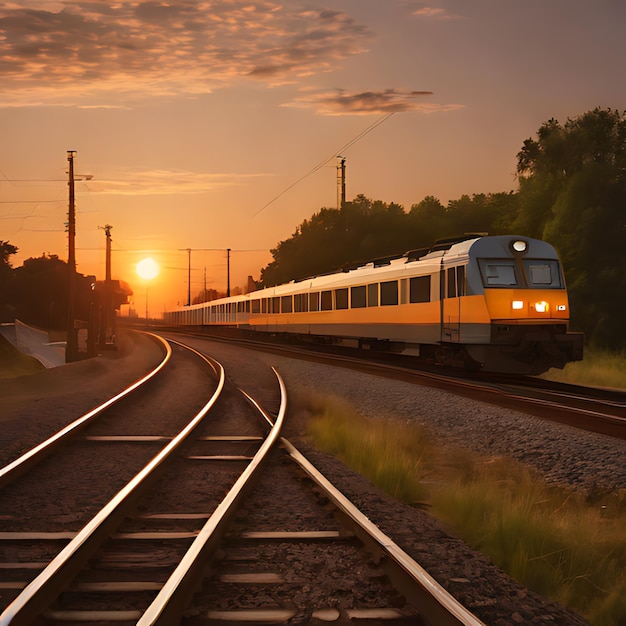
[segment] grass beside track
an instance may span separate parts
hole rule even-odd
[[[308,422],[309,433],[318,448],[334,455],[388,493],[408,504],[425,507],[470,545],[486,554],[499,566],[529,588],[576,611],[598,626],[615,626],[626,623],[626,492],[580,494],[568,489],[548,485],[538,474],[510,459],[478,457],[467,451],[442,447],[440,442],[431,441],[419,426],[387,416],[374,420],[359,415],[340,398],[297,394],[297,404],[311,416]]]
[[[567,363],[563,370],[552,369],[542,376],[547,379],[579,385],[626,389],[626,353],[612,353],[602,350],[586,349],[583,361]]]
[[[35,373],[46,368],[37,360],[28,355],[21,353],[8,341],[4,337],[0,335],[0,378],[11,378]]]

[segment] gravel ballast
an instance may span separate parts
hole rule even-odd
[[[305,390],[336,395],[348,401],[362,415],[372,418],[390,417],[418,423],[434,435],[449,444],[466,448],[484,456],[507,456],[539,470],[548,481],[585,490],[621,490],[626,488],[626,442],[514,411],[482,403],[427,387],[354,372],[339,367],[323,366],[305,361],[285,360],[282,364],[274,357],[264,359],[275,365],[289,386]]]

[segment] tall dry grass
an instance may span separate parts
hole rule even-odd
[[[341,399],[329,396],[299,395],[297,405],[309,413],[308,430],[317,447],[336,456],[390,494],[411,505],[429,505],[430,511],[469,544],[485,553],[498,565],[528,587],[577,611],[598,626],[615,626],[626,623],[626,493],[593,493],[585,497],[570,490],[548,485],[539,475],[508,458],[484,459],[464,450],[448,449],[428,438],[419,426],[385,416],[368,420]]]
[[[405,502],[418,503],[426,494],[421,482],[428,461],[427,456],[431,448],[424,433],[404,424],[396,424],[389,430],[387,421],[370,421],[355,412],[347,403],[336,397],[309,396],[304,402],[315,417],[309,421],[309,432],[320,448],[340,458],[348,465],[397,498]]]
[[[586,348],[583,361],[568,363],[562,370],[552,369],[542,376],[547,379],[579,385],[626,389],[626,355],[622,352],[614,353],[604,350]]]

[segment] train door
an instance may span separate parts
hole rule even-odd
[[[456,266],[444,268],[442,263],[440,267],[441,320],[441,341],[448,343],[458,343],[461,339],[461,314],[462,298],[465,294],[465,266]]]

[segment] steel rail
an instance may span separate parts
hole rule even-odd
[[[522,395],[506,389],[506,387],[519,388],[520,384],[499,383],[456,377],[452,379],[446,374],[424,369],[414,369],[383,362],[366,360],[362,357],[326,352],[318,352],[310,349],[302,350],[288,346],[254,340],[203,334],[196,335],[208,340],[225,342],[240,345],[246,348],[268,352],[289,358],[296,358],[323,362],[340,367],[348,367],[376,376],[389,376],[411,383],[423,384],[459,395],[466,395],[478,392],[494,398],[494,404],[499,405],[508,398],[518,401],[528,400],[529,407],[541,407],[541,399]],[[560,404],[553,400],[545,400],[546,408],[559,408],[584,417],[590,417],[611,425],[624,426],[624,416],[607,414],[596,410]],[[577,398],[575,392],[562,392],[521,385],[521,387],[546,395],[559,396],[581,401],[591,405],[603,405],[617,409],[626,410],[626,403],[589,396]],[[480,400],[488,402],[487,397]]]
[[[367,545],[388,557],[388,562],[382,564],[391,578],[410,603],[415,606],[426,623],[436,626],[486,626],[446,590],[424,569],[371,521],[347,498],[301,453],[286,438],[280,437],[281,445],[298,465],[321,490],[350,523],[358,537]],[[264,412],[265,419],[271,424],[271,417]],[[243,392],[253,403],[253,399]]]
[[[229,523],[251,486],[268,454],[279,438],[286,410],[287,397],[284,382],[276,370],[272,368],[277,378],[280,389],[281,400],[278,415],[275,421],[268,420],[271,427],[270,432],[250,462],[205,524],[183,558],[152,603],[137,622],[137,626],[166,626],[179,622],[180,617],[197,586],[198,579],[206,568],[207,561],[217,548]],[[252,399],[252,404],[266,417],[267,413]],[[248,399],[252,398],[243,392]]]
[[[281,444],[296,463],[314,482],[343,514],[351,521],[357,535],[365,543],[384,553],[391,561],[383,564],[391,578],[410,603],[416,607],[425,621],[434,626],[486,626],[447,591],[415,561],[373,523],[331,483],[285,438],[281,438]]]
[[[129,394],[152,378],[163,369],[172,356],[172,348],[165,339],[153,333],[145,333],[158,340],[162,345],[165,351],[164,359],[151,371],[118,394],[75,420],[47,439],[0,469],[0,488],[5,486],[26,472],[83,428],[95,417]]]
[[[602,412],[602,405],[623,411],[626,407],[623,403],[587,397],[579,398],[585,404],[598,406],[599,410],[575,406],[570,403],[561,403],[553,398],[557,395],[577,401],[575,394],[558,394],[551,390],[541,391],[529,388],[537,394],[550,395],[552,399],[520,394],[520,392],[480,380],[476,381],[456,377],[452,379],[445,374],[430,371],[409,369],[393,364],[369,361],[351,356],[312,352],[307,351],[301,354],[289,347],[263,344],[262,350],[293,358],[302,358],[316,360],[320,357],[326,362],[339,367],[349,367],[365,373],[377,376],[387,376],[413,384],[423,384],[437,389],[489,403],[586,430],[622,439],[626,438],[626,417],[609,412]]]
[[[168,445],[164,448],[111,499],[74,537],[41,572],[34,580],[29,583],[0,616],[0,626],[31,626],[39,615],[50,605],[63,590],[67,584],[86,563],[101,545],[122,522],[135,503],[155,478],[167,459],[178,450],[185,440],[194,430],[219,398],[225,383],[224,369],[220,364],[188,346],[183,346],[199,356],[212,367],[218,377],[218,386],[207,403],[202,408]]]

